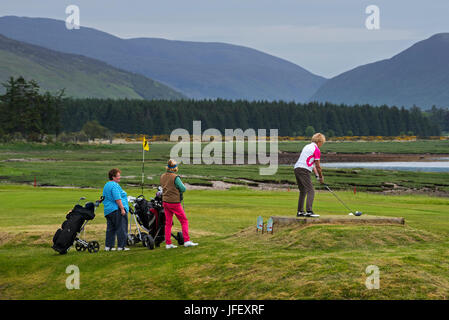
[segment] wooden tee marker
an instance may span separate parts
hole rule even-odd
[[[264,225],[263,220],[263,219],[260,215],[257,219],[257,223],[256,232],[257,234],[260,230],[263,235],[264,231],[264,230],[268,233],[274,234],[273,233],[273,219],[271,216],[268,220],[266,225]]]
[[[266,228],[267,233],[269,233],[273,234],[273,219],[271,216],[268,220]]]
[[[256,233],[260,232],[259,231],[259,229],[262,233],[262,235],[264,230],[263,225],[264,227],[263,220],[263,219],[260,215],[257,219],[257,224]]]

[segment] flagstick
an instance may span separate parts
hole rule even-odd
[[[145,151],[143,147],[142,149],[142,181],[141,186],[142,190],[142,194],[143,196],[144,182],[144,153]]]

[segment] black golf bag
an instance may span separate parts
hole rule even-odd
[[[98,207],[100,200],[95,203],[91,202],[86,203],[84,207],[78,204],[66,215],[66,219],[62,224],[61,228],[57,230],[53,238],[53,249],[61,254],[65,254],[76,240],[76,247],[77,251],[89,249],[89,252],[97,252],[99,248],[99,244],[95,241],[87,242],[77,237],[78,233],[82,231],[87,222],[95,218],[95,207]]]
[[[136,203],[134,207],[137,221],[143,227],[148,230],[148,234],[152,236],[155,242],[160,242],[164,241],[165,215],[165,213],[161,203],[159,203],[153,199],[149,201],[142,197],[136,199]]]
[[[155,247],[159,247],[161,243],[165,241],[165,214],[162,202],[162,191],[159,189],[154,199],[149,200],[145,199],[143,195],[141,195],[133,199],[132,203],[134,208],[130,207],[130,213],[134,216],[136,224],[137,232],[133,234],[131,231],[131,223],[130,226],[130,231],[128,234],[128,245],[132,245],[142,240],[142,244],[150,249]],[[177,240],[180,245],[184,244],[182,232],[178,232],[176,236],[172,234],[173,237]],[[144,230],[140,231],[139,225]]]

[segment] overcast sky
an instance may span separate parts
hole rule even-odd
[[[69,5],[79,5],[81,26],[92,27],[123,38],[140,37],[156,37],[174,40],[183,40],[212,42],[223,42],[246,46],[286,59],[303,67],[316,74],[326,77],[331,77],[360,65],[391,57],[415,43],[436,33],[449,32],[449,0],[419,1],[415,0],[216,0],[46,0],[1,0],[0,5],[0,16],[11,15],[34,17],[44,17],[66,20],[65,8]],[[364,26],[368,15],[364,12],[368,5],[377,5],[380,10],[380,30],[369,30]]]

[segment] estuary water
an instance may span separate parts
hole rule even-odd
[[[391,170],[415,171],[430,172],[449,172],[449,159],[439,158],[440,161],[401,162],[343,162],[325,163],[321,163],[321,167],[336,168],[347,168],[351,169],[360,168],[372,169]]]

